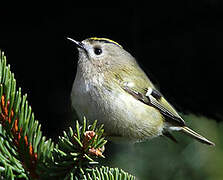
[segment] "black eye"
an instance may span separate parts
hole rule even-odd
[[[98,47],[96,47],[94,48],[94,52],[96,55],[100,55],[102,53],[102,49]]]

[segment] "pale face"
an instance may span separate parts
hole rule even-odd
[[[112,67],[122,65],[128,63],[133,60],[133,57],[118,44],[115,43],[117,42],[110,42],[103,40],[94,40],[90,39],[83,40],[81,43],[82,48],[78,47],[79,53],[79,63],[82,63],[83,66],[92,66],[92,68],[97,68],[97,71],[105,70],[109,70]]]

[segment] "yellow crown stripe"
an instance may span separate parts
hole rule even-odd
[[[88,39],[98,41],[104,41],[115,44],[116,45],[120,47],[121,48],[123,47],[118,43],[112,40],[107,38],[102,38],[92,37]]]

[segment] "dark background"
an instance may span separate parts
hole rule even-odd
[[[151,78],[158,86],[167,99],[180,111],[185,113],[190,112],[207,116],[219,121],[223,120],[222,101],[222,86],[223,32],[223,7],[220,1],[203,1],[199,4],[181,2],[174,3],[149,2],[144,9],[132,8],[76,8],[72,5],[57,5],[57,7],[45,5],[22,6],[11,8],[1,8],[0,25],[0,47],[5,53],[17,80],[17,87],[22,87],[22,92],[28,94],[28,99],[35,113],[35,117],[40,121],[44,134],[50,137],[58,136],[68,123],[70,118],[70,92],[75,75],[77,59],[77,52],[75,48],[65,37],[69,36],[79,41],[92,36],[109,38],[119,43],[134,56],[138,59],[139,63]]]

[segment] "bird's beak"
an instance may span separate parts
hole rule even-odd
[[[85,47],[83,43],[75,40],[71,38],[67,37],[67,39],[73,42],[77,47],[82,49],[86,51]]]

